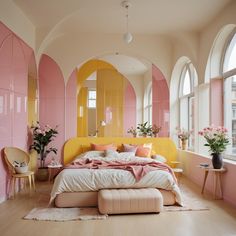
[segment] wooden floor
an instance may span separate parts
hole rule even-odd
[[[201,196],[199,187],[185,179],[182,179],[182,184],[203,201],[211,210],[203,211],[163,212],[159,214],[149,214],[121,215],[109,216],[107,220],[74,221],[60,222],[25,220],[21,218],[39,203],[39,196],[50,194],[49,193],[51,186],[46,183],[38,183],[37,188],[37,192],[30,198],[26,192],[21,192],[16,196],[14,200],[8,200],[0,205],[0,235],[3,236],[60,236],[88,236],[93,235],[100,236],[124,236],[128,235],[147,236],[157,235],[166,236],[170,235],[175,236],[236,236],[236,209],[221,200],[212,200],[212,196]]]

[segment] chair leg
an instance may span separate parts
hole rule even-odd
[[[36,191],[35,184],[35,177],[33,173],[31,177],[32,177],[32,182],[34,191]]]
[[[13,200],[15,196],[15,186],[16,178],[14,177],[12,177],[12,181],[13,195]]]
[[[29,189],[31,195],[31,175],[28,176],[29,184]]]

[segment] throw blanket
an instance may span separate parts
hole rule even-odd
[[[119,169],[126,170],[132,173],[136,180],[137,181],[138,181],[149,172],[151,171],[158,170],[163,170],[168,172],[172,175],[175,182],[176,183],[178,182],[177,181],[173,171],[169,166],[163,163],[155,162],[148,162],[150,163],[145,162],[141,162],[127,161],[129,162],[123,161],[109,161],[109,162],[101,160],[91,159],[93,160],[87,159],[80,159],[82,160],[77,159],[77,160],[73,162],[69,165],[65,166],[65,169]]]

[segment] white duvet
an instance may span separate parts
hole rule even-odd
[[[165,171],[161,170],[152,171],[148,173],[137,182],[131,172],[125,170],[115,169],[65,169],[56,177],[51,193],[51,202],[55,199],[56,195],[65,192],[95,191],[102,189],[111,188],[147,188],[147,187],[164,189],[167,190],[171,190],[175,194],[176,198],[176,202],[182,205],[181,194],[178,186],[175,182],[171,174]],[[155,161],[154,159],[148,158],[133,157],[125,155],[119,156],[119,160],[128,161],[147,162]],[[117,157],[95,157],[88,157],[91,159],[101,159],[107,161],[111,161],[117,160]],[[85,155],[79,158],[89,158]]]

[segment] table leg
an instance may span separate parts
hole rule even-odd
[[[48,168],[49,175],[48,182],[50,182],[52,173],[52,168]]]
[[[217,194],[218,180],[218,173],[214,172],[214,199],[217,199]]]
[[[214,176],[215,180],[214,181],[214,197],[215,201],[217,199],[222,199],[222,195],[221,182],[221,173],[216,172]],[[219,193],[219,197],[217,197],[217,193]]]
[[[204,192],[204,190],[206,182],[208,175],[209,171],[207,170],[205,170],[204,180],[201,192],[202,195]]]
[[[223,195],[222,192],[221,179],[221,173],[218,173],[218,177],[219,187],[220,198],[221,200],[223,196],[221,195]]]

